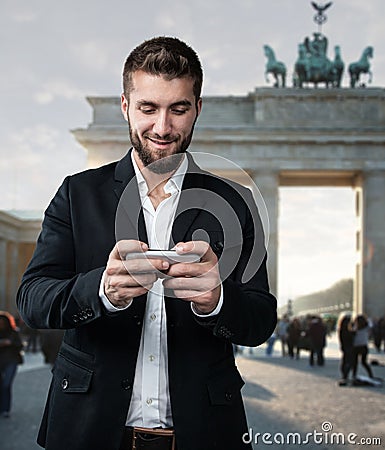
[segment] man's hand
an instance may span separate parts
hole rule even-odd
[[[134,240],[122,240],[117,242],[110,254],[105,271],[104,286],[104,292],[111,304],[118,308],[121,308],[129,305],[133,298],[147,293],[161,274],[160,272],[168,269],[170,264],[160,259],[139,258],[126,260],[127,253],[135,253],[147,251],[149,247],[145,243]]]
[[[199,314],[210,314],[216,307],[220,297],[221,287],[221,283],[218,266],[218,259],[208,243],[201,241],[191,241],[186,243],[182,242],[178,243],[175,248],[178,254],[193,253],[201,255],[201,261],[194,263],[179,263],[171,266],[167,273],[170,278],[163,281],[164,287],[174,290],[174,293],[177,298],[193,302],[195,310]]]

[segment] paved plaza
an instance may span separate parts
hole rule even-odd
[[[251,432],[244,439],[252,439],[255,449],[328,449],[344,449],[385,448],[385,387],[338,387],[338,377],[339,353],[336,341],[332,337],[326,350],[326,363],[324,367],[308,366],[308,352],[302,352],[300,360],[292,360],[281,356],[279,343],[276,343],[272,357],[266,357],[264,344],[250,353],[248,348],[237,356],[237,364],[246,382],[243,390]],[[40,448],[35,442],[50,378],[50,367],[44,364],[41,354],[27,354],[25,364],[21,366],[15,380],[12,417],[8,419],[0,418],[0,450],[34,450]],[[372,366],[375,376],[385,378],[385,354],[379,354],[371,348],[369,361],[377,360],[380,365]],[[361,438],[365,442],[370,444],[361,445]],[[359,373],[363,375],[361,367]],[[381,445],[377,444],[381,438]]]

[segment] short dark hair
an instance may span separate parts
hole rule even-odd
[[[132,89],[132,74],[137,71],[141,70],[149,74],[161,76],[169,80],[184,77],[189,77],[194,81],[193,90],[196,100],[200,99],[203,80],[203,73],[200,61],[196,52],[184,42],[174,37],[155,37],[140,44],[130,53],[125,62],[123,72],[123,90],[127,100]]]

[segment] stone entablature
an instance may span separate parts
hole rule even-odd
[[[0,211],[0,239],[9,240],[7,241],[24,242],[35,243],[39,233],[41,229],[41,219],[24,219],[17,217],[10,212],[4,211]]]
[[[301,161],[301,165],[308,163],[309,169],[313,169],[311,161],[315,160],[317,167],[320,162],[324,169],[336,169],[333,160],[340,158],[342,152],[349,157],[344,170],[364,170],[372,166],[385,168],[383,154],[385,142],[385,89],[379,88],[353,89],[285,89],[259,88],[245,97],[204,97],[202,113],[197,122],[191,150],[212,152],[227,157],[233,157],[235,153],[240,164],[249,165],[251,160],[259,159],[259,165],[266,163],[268,167],[271,159],[280,170],[298,167],[293,161]],[[88,149],[88,166],[93,167],[102,163],[118,159],[126,152],[129,145],[127,140],[128,130],[120,110],[120,101],[118,97],[89,97],[88,100],[93,108],[93,122],[85,129],[72,130],[76,139]],[[363,146],[371,152],[370,163],[363,151]],[[318,160],[321,150],[323,162]]]

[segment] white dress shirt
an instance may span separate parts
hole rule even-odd
[[[161,427],[172,427],[173,423],[172,419],[169,392],[167,334],[165,305],[162,280],[158,279],[148,293],[140,345],[137,362],[131,402],[126,421],[126,426],[138,426],[150,428]],[[168,180],[164,188],[165,193],[170,195],[161,202],[155,210],[148,195],[148,187],[136,163],[132,152],[132,161],[135,172],[144,215],[149,247],[155,249],[168,249],[172,227],[180,195],[182,185],[188,165],[187,157],[185,157],[173,176]],[[99,295],[107,311],[116,312],[123,310],[112,305],[104,293],[104,274],[100,286]],[[218,314],[223,302],[222,288],[220,300],[215,310],[207,316]],[[193,304],[191,302],[192,312],[199,316],[193,308]]]

